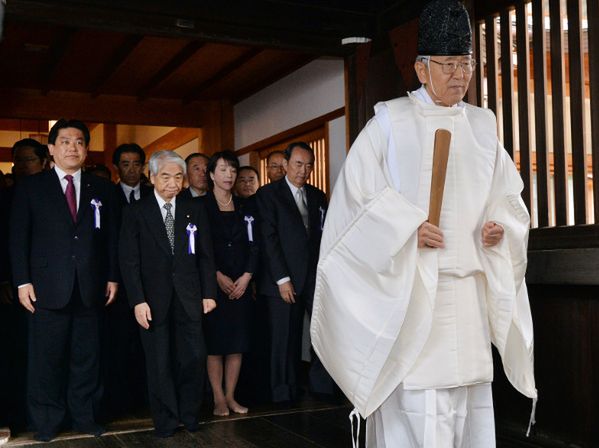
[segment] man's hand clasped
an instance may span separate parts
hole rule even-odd
[[[440,228],[428,222],[424,222],[418,229],[418,248],[444,248],[444,242],[443,233]],[[481,234],[482,238],[482,242],[485,247],[492,247],[498,244],[502,239],[504,235],[504,228],[495,222],[486,222],[482,228]]]

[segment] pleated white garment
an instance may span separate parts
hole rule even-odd
[[[366,421],[366,448],[492,448],[496,446],[491,384],[485,383],[475,385],[444,389],[406,390],[400,385],[391,395]]]

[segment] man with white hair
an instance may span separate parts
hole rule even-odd
[[[202,315],[215,309],[216,279],[212,246],[207,216],[202,203],[177,197],[183,185],[186,169],[185,161],[173,151],[160,151],[153,154],[149,161],[150,179],[154,186],[154,193],[148,195],[125,209],[122,221],[119,256],[121,271],[128,298],[138,323],[145,354],[150,404],[156,435],[160,437],[171,437],[181,422],[189,432],[197,431],[206,361],[206,352],[202,329]]]
[[[462,103],[474,69],[470,23],[465,7],[457,0],[434,0],[425,7],[421,16],[415,69],[422,87],[408,96],[376,105],[376,114],[353,144],[333,194],[322,239],[311,329],[314,348],[329,372],[363,417],[367,417],[367,445],[374,447],[467,447],[490,448],[495,446],[494,420],[491,387],[493,372],[491,344],[497,347],[508,379],[519,392],[536,401],[533,365],[533,338],[531,313],[524,281],[529,215],[519,195],[524,185],[512,161],[496,137],[496,121],[491,111]],[[447,129],[452,133],[439,225],[427,221],[432,180],[436,180],[433,157],[434,136],[437,129]]]

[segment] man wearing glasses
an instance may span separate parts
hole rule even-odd
[[[281,179],[285,176],[285,156],[284,152],[280,151],[273,151],[268,155],[267,160],[267,176],[270,182],[274,182]]]
[[[537,393],[534,380],[532,320],[524,279],[529,216],[520,196],[523,184],[512,160],[497,139],[494,113],[463,102],[475,65],[472,57],[472,38],[468,13],[458,0],[434,0],[425,7],[421,16],[415,70],[423,87],[404,97],[376,105],[376,116],[368,123],[351,148],[333,194],[322,239],[310,335],[317,354],[338,385],[363,417],[367,417],[367,446],[372,447],[495,447],[495,436],[491,384],[493,377],[492,343],[498,348],[507,378],[524,395],[536,401]],[[435,132],[439,129],[450,130],[451,136],[439,225],[427,222],[433,168]]]

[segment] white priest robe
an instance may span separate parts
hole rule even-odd
[[[368,417],[398,390],[432,390],[475,386],[492,382],[491,342],[498,348],[508,380],[525,396],[536,399],[533,365],[533,344],[532,321],[524,279],[529,221],[528,213],[520,197],[523,186],[514,164],[497,140],[495,119],[492,112],[463,103],[453,109],[426,103],[426,91],[422,89],[407,97],[377,104],[375,116],[360,134],[351,149],[333,192],[322,239],[311,326],[311,337],[314,349],[333,378],[363,417]],[[452,134],[440,228],[444,233],[445,249],[417,249],[417,229],[427,218],[432,166],[434,131],[439,128],[448,129]],[[482,245],[481,227],[487,221],[494,221],[505,229],[504,239],[497,245],[488,249]]]

